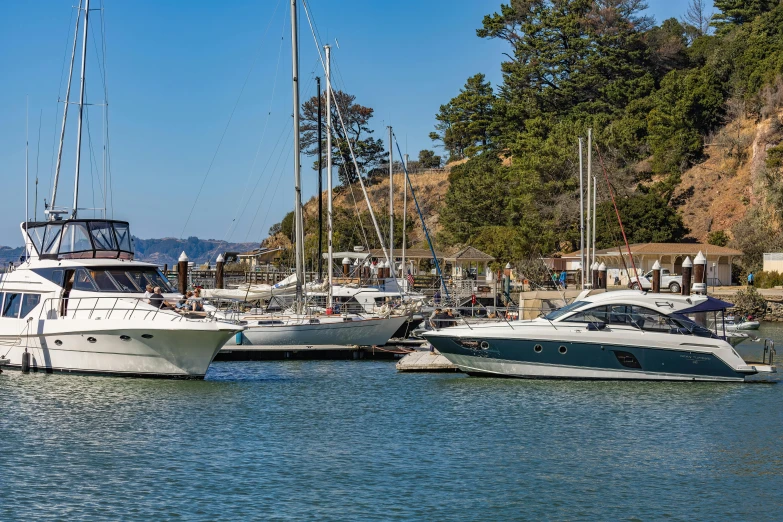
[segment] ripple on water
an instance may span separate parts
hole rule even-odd
[[[783,386],[707,384],[535,381],[469,378],[458,374],[397,374],[392,363],[367,361],[307,362],[214,363],[205,381],[172,381],[7,373],[0,375],[2,398],[0,472],[5,499],[0,505],[0,520],[44,518],[166,519],[293,519],[310,518],[343,520],[434,519],[726,519],[775,518],[780,511],[782,411],[779,405]]]

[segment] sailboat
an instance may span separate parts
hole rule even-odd
[[[176,294],[156,265],[135,261],[129,222],[106,218],[105,204],[103,218],[80,218],[78,194],[88,26],[89,0],[79,1],[71,63],[51,201],[44,221],[29,220],[27,214],[21,227],[25,248],[24,260],[17,268],[0,276],[0,366],[27,371],[92,373],[129,376],[180,378],[203,378],[212,360],[226,341],[243,330],[243,326],[212,320],[190,320],[172,311],[156,308],[144,299],[145,285],[159,286],[168,297]],[[69,210],[57,207],[57,193],[79,23],[83,15],[80,89],[73,208]]]
[[[230,348],[237,345],[254,346],[279,346],[348,345],[369,346],[385,344],[408,319],[408,315],[390,313],[370,316],[362,314],[314,315],[307,308],[305,300],[304,270],[304,234],[301,189],[301,170],[299,120],[299,76],[297,16],[297,0],[291,0],[293,115],[295,210],[294,220],[296,269],[294,281],[289,286],[289,293],[294,293],[293,308],[279,313],[270,313],[260,310],[252,310],[248,312],[216,311],[216,315],[227,321],[244,325],[246,329],[225,347]],[[327,64],[326,76],[327,82],[327,118],[331,125],[331,103],[330,71]],[[329,188],[331,191],[331,127],[327,130],[328,152],[327,167]],[[330,255],[332,250],[331,198],[329,198],[328,225]],[[329,282],[331,287],[331,260],[330,256]],[[331,310],[331,292],[329,302]]]

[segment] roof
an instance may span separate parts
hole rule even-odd
[[[467,246],[454,253],[445,257],[445,259],[452,260],[460,260],[483,261],[494,261],[495,258],[471,246]]]
[[[693,256],[697,255],[699,251],[703,252],[705,256],[742,256],[743,252],[735,249],[702,243],[639,243],[629,245],[633,255],[684,255]],[[601,249],[596,251],[596,255],[601,256],[619,256],[619,249],[615,247],[608,249]],[[562,258],[581,258],[581,250],[575,252],[563,255]],[[627,249],[621,248],[623,255],[627,255]]]
[[[432,253],[430,249],[416,248],[406,248],[405,254],[406,258],[417,259],[432,259]],[[377,258],[381,259],[385,257],[382,249],[371,249],[370,252],[371,257]],[[395,257],[400,257],[402,252],[401,248],[395,248],[394,253]],[[444,259],[444,253],[436,250],[437,259]]]

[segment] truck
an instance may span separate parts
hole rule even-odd
[[[673,293],[680,293],[682,286],[682,276],[680,275],[671,274],[668,269],[661,269],[661,281],[660,288],[662,291],[666,289]],[[650,271],[645,274],[640,276],[638,282],[633,272],[629,285],[633,289],[652,290],[652,276],[653,272]]]

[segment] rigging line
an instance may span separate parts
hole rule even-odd
[[[360,239],[363,238],[364,244],[367,247],[368,251],[370,247],[368,239],[365,232],[365,229],[354,193],[353,188],[353,184],[348,181],[348,174],[344,164],[339,164],[337,169],[342,169],[344,173],[350,192],[354,207],[359,223]],[[354,222],[354,228],[356,225]]]
[[[40,109],[39,118],[38,141],[37,140],[36,162],[35,184],[34,207],[34,220],[37,221],[37,203],[38,191],[39,169],[40,145],[41,130],[42,116],[42,109]]]
[[[281,148],[280,153],[277,157],[275,165],[270,173],[264,193],[261,200],[256,208],[256,211],[246,234],[245,241],[247,242],[251,234],[262,205],[265,199],[272,181],[274,172],[277,171],[281,159],[292,151],[293,147],[293,140],[289,145],[287,151],[285,148]],[[271,196],[273,201],[278,187],[283,175],[284,168],[279,171],[277,183],[274,194]],[[290,128],[285,141],[293,134],[293,124],[291,121],[291,128]],[[272,206],[271,203],[267,207],[267,216]],[[266,216],[261,227],[266,223]],[[287,161],[283,166],[283,167],[287,166]]]
[[[111,170],[111,153],[109,131],[109,107],[108,80],[105,21],[105,2],[102,0],[100,9],[101,13],[100,19],[103,69],[104,73],[103,77],[104,99],[104,144],[104,206],[104,218],[106,218],[106,206],[112,207],[112,219],[114,210],[113,201],[113,192]],[[107,201],[111,198],[111,204]]]
[[[391,276],[396,278],[396,267],[393,259],[390,259],[388,251],[385,244],[385,239],[379,227],[377,220],[370,204],[368,203],[368,207],[379,242],[385,258],[391,269]],[[352,161],[357,173],[358,178],[365,200],[369,202],[369,196],[363,181],[351,140],[346,140],[350,152]],[[323,70],[326,71],[325,63],[321,53],[321,49],[313,28],[312,22],[306,0],[302,0],[304,9],[311,31],[317,51]],[[339,103],[334,103],[339,120],[347,139],[348,135],[347,129]],[[333,94],[335,89],[331,88],[331,82],[328,82],[331,91]]]
[[[274,199],[280,184],[280,182],[283,178],[283,173],[285,168],[281,170],[276,183],[272,197]],[[261,225],[261,230],[266,226],[269,213],[271,209],[271,205],[267,205],[267,211]],[[289,153],[293,148],[293,143],[289,147]],[[247,234],[250,235],[250,229]],[[289,255],[289,263],[290,261],[290,253]],[[286,166],[288,165],[284,165],[284,167]],[[252,224],[251,227],[252,230]],[[270,181],[271,183],[271,178]],[[260,205],[259,208],[260,210]]]
[[[246,76],[223,131],[216,149],[209,164],[208,168],[203,178],[193,204],[187,217],[180,235],[181,240],[184,236],[185,231],[195,209],[206,182],[214,164],[216,158],[230,126],[232,120],[246,87],[251,75],[260,56],[263,46],[260,46],[256,55]],[[278,0],[272,16],[262,36],[262,40],[266,35],[281,1]]]
[[[640,281],[640,277],[637,270],[624,229],[617,205],[615,199],[613,190],[609,181],[607,172],[604,165],[603,158],[597,143],[594,140],[594,146],[598,155],[600,164],[605,178],[612,202],[618,221],[630,260],[632,266],[640,289],[642,286]],[[629,280],[630,278],[630,272],[629,274]]]
[[[247,200],[238,219],[235,218],[235,222],[233,224],[233,230],[229,229],[231,233],[229,236],[229,240],[236,231],[242,216],[252,200],[252,198],[270,162],[275,151],[283,136],[283,132],[278,136],[278,140],[268,157],[265,165],[254,186],[253,190]],[[291,119],[287,123],[285,128],[289,128],[289,132],[286,136],[286,140],[290,136],[293,129],[293,120]],[[313,84],[312,77],[305,88],[309,88]],[[263,202],[266,196],[266,191],[264,194],[259,205]],[[248,229],[246,241],[252,230]],[[267,183],[267,191],[271,181]],[[257,216],[257,212],[254,217],[254,221]],[[285,149],[281,149],[281,151]]]
[[[58,98],[56,104],[52,145],[52,152],[50,160],[50,170],[49,174],[48,187],[52,188],[52,179],[55,166],[55,161],[54,161],[57,145],[57,137],[59,109],[60,101],[59,96],[62,91],[62,88],[64,76],[65,65],[67,61],[68,51],[68,44],[71,34],[70,28],[73,21],[73,17],[74,7],[72,7],[71,14],[68,24],[68,29],[65,40],[65,47],[61,72],[60,80],[58,88]],[[78,8],[76,13],[79,13]]]
[[[242,193],[243,197],[247,192],[250,184],[265,136],[272,111],[278,76],[283,44],[285,37],[285,31],[287,16],[284,14],[277,60],[269,106],[261,135],[251,167],[249,171],[244,190]],[[240,211],[240,207],[238,205],[236,212],[227,232],[227,237],[226,242],[230,240],[236,230],[239,221],[244,214],[246,208],[253,196],[258,185],[257,181],[245,204]],[[266,168],[266,165],[259,176],[260,181]],[[267,165],[270,162],[268,158]]]
[[[436,269],[447,299],[450,298],[448,290],[441,270],[439,261],[436,254],[420,207],[416,195],[412,182],[411,182],[407,167],[404,162],[402,153],[398,142],[394,133],[392,133],[392,136],[402,163],[403,173],[404,171],[407,183],[413,197],[416,209],[419,215],[423,230],[436,266]]]
[[[91,182],[95,182],[92,178],[93,174],[98,179],[98,183],[102,196],[103,194],[103,186],[99,176],[93,172],[93,165],[97,165],[97,157],[96,159],[92,141],[91,136],[90,122],[87,110],[85,110],[87,117],[87,124],[88,144],[90,153],[91,165]],[[92,187],[93,193],[93,212],[95,212],[94,191],[94,186]],[[97,173],[97,166],[96,171]]]

